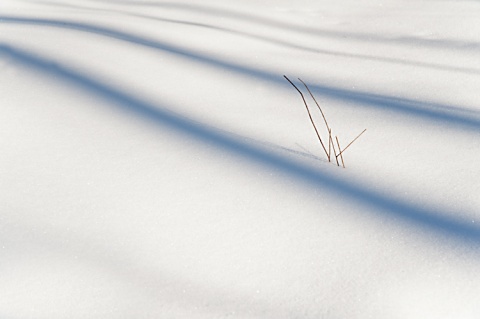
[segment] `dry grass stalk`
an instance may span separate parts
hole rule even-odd
[[[323,118],[325,125],[329,135],[328,138],[328,152],[323,142],[313,119],[310,110],[303,94],[298,88],[288,77],[284,75],[284,78],[298,91],[301,96],[308,113],[312,126],[313,126],[319,141],[327,157],[329,162],[331,162],[331,155],[332,149],[336,160],[337,166],[341,166],[337,158],[340,157],[343,167],[345,168],[343,154],[366,130],[364,130],[354,139],[342,150],[339,141],[338,136],[335,136],[336,141],[338,148],[338,155],[332,136],[332,130],[328,124],[325,114],[311,91],[310,90],[306,83],[299,78],[298,79],[305,87],[314,101]]]
[[[331,135],[332,137],[331,133],[331,129],[329,127],[329,143],[328,158],[330,163],[331,151],[332,139]]]
[[[329,155],[321,138],[316,126],[314,122],[307,104],[303,94],[288,77],[284,75],[285,79],[298,91],[301,96],[307,111],[312,125],[313,125],[315,131],[319,141],[323,148],[328,158],[329,156]]]
[[[314,101],[317,106],[319,110],[320,111],[325,123],[328,132],[329,130],[330,132],[330,128],[326,119],[326,117],[324,113],[319,104],[310,90],[306,84],[299,78],[298,79],[305,87]]]
[[[331,145],[334,153],[335,159],[338,167],[339,165],[340,167],[338,160],[338,156],[337,158],[335,146],[333,141],[331,129],[329,129],[329,145]]]
[[[343,156],[341,151],[340,154],[339,153],[341,159],[343,168],[345,168],[345,166]],[[336,138],[336,140],[339,150],[341,150],[341,148],[339,142],[338,136],[334,137]]]
[[[331,151],[330,146],[331,134],[331,130],[328,124],[325,114],[314,96],[305,82],[299,78],[298,79],[305,87],[309,93],[311,97],[314,101],[317,106],[317,107],[321,114],[325,124],[326,128],[329,133],[329,148],[327,156],[330,163],[331,159]]]
[[[345,150],[348,149],[349,146],[353,144],[353,142],[354,142],[367,130],[365,129],[353,140],[342,150],[341,151],[337,156],[338,156],[342,155]]]

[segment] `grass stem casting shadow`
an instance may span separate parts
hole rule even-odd
[[[331,162],[331,154],[332,148],[338,166],[340,166],[338,159],[339,155],[343,166],[345,168],[344,160],[343,155],[344,151],[348,149],[366,130],[365,129],[355,138],[342,150],[339,143],[338,136],[335,136],[338,148],[338,154],[337,154],[333,140],[332,135],[332,130],[328,124],[325,114],[314,96],[310,90],[306,83],[299,78],[298,79],[305,87],[314,101],[317,107],[321,114],[328,133],[328,152],[319,133],[311,114],[310,110],[303,94],[298,88],[288,77],[284,75],[284,78],[298,91],[301,96],[308,113],[310,121],[316,133],[318,139],[326,155],[329,162]]]

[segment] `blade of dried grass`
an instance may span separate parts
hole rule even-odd
[[[305,98],[303,94],[298,88],[288,77],[284,75],[284,78],[298,91],[301,96],[309,116],[312,126],[313,126],[319,141],[324,151],[327,156],[328,159],[329,155],[323,142],[321,138],[317,128],[314,122],[307,104]]]
[[[331,129],[329,129],[329,143],[328,158],[329,162],[331,162],[331,146],[332,142],[331,133]]]
[[[343,156],[341,152],[340,155],[339,153],[341,159],[343,168],[345,168],[345,166]],[[341,150],[341,148],[339,142],[338,136],[334,137],[336,138],[336,140],[339,150]]]
[[[352,145],[352,143],[356,141],[367,129],[365,129],[353,140],[342,150],[340,152],[337,156],[336,154],[337,157],[343,154],[343,153],[347,148],[348,150],[348,147]]]
[[[305,87],[314,101],[317,106],[319,110],[320,111],[325,123],[328,132],[330,129],[330,128],[326,119],[326,117],[322,109],[314,96],[310,90],[306,83],[299,78],[298,79]]]
[[[338,155],[337,157],[335,146],[332,138],[331,129],[329,129],[329,145],[331,145],[332,146],[336,161],[338,167],[339,165],[340,167],[338,160]]]

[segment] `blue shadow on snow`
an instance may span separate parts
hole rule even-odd
[[[110,102],[112,106],[144,119],[154,124],[171,130],[194,140],[214,146],[220,150],[230,152],[237,156],[267,167],[277,169],[300,182],[316,187],[323,187],[327,190],[370,208],[363,211],[400,218],[424,229],[434,231],[438,234],[476,244],[480,243],[480,229],[471,224],[462,222],[450,217],[454,212],[433,210],[413,204],[400,201],[346,182],[313,169],[302,165],[292,160],[269,152],[243,140],[224,134],[217,130],[174,113],[158,105],[154,105],[109,86],[69,68],[58,64],[15,47],[0,43],[0,55],[15,63],[83,90],[90,94]]]
[[[480,131],[480,112],[460,108],[436,103],[428,103],[420,101],[345,89],[324,85],[309,85],[312,91],[327,97],[368,107],[373,107],[397,112],[403,115],[413,116],[423,119],[440,122],[445,125],[450,125],[462,129]],[[152,40],[139,36],[101,26],[68,21],[0,16],[0,23],[39,25],[50,27],[70,29],[95,34],[158,50],[217,68],[227,70],[236,74],[288,87],[289,85],[280,75],[252,68],[235,63],[212,58],[201,54],[191,52],[187,50],[173,45]]]

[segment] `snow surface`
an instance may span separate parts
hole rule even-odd
[[[480,1],[459,0],[324,0],[164,1],[148,0],[0,0],[0,318],[391,318],[480,318],[480,105]],[[328,162],[315,136],[299,94],[283,77],[284,73],[302,88],[297,76],[308,83],[344,146],[366,127],[367,132],[345,152],[346,170]]]

